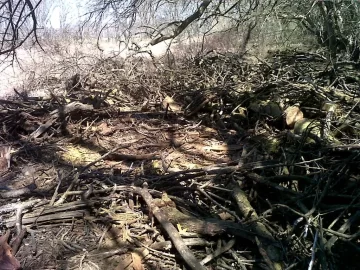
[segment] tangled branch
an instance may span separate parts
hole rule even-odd
[[[27,0],[16,0],[18,1],[10,0],[6,0],[1,3],[0,10],[0,55],[9,55],[15,52],[16,49],[20,47],[32,36],[34,36],[36,42],[39,44],[37,36],[37,20],[35,12],[42,0],[35,1]]]

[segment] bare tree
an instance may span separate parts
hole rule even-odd
[[[215,31],[241,30],[246,33],[238,36],[249,40],[249,31],[258,31],[263,27],[270,27],[265,24],[271,17],[274,22],[279,23],[279,19],[283,22],[297,23],[298,27],[306,30],[308,35],[316,38],[318,44],[327,48],[331,59],[335,59],[339,52],[345,52],[353,60],[358,61],[360,56],[360,33],[358,25],[360,24],[360,5],[358,1],[346,0],[329,1],[323,0],[302,1],[276,0],[181,0],[174,1],[163,0],[89,0],[85,1],[88,12],[85,14],[87,29],[97,33],[99,37],[104,33],[109,36],[128,39],[134,33],[133,29],[137,29],[136,33],[141,35],[149,40],[149,45],[155,45],[164,41],[172,40],[191,29],[194,34],[205,35]],[[42,12],[36,12],[41,2],[52,3],[45,0],[5,0],[0,5],[0,33],[1,37],[0,54],[8,54],[13,52],[29,39],[37,43],[38,20],[46,17]],[[66,5],[62,5],[62,10],[66,10]],[[68,16],[64,12],[62,16]],[[80,28],[82,34],[84,29]],[[286,32],[289,28],[284,28]]]
[[[38,28],[38,23],[36,14],[36,10],[42,1],[43,0],[5,0],[0,5],[0,37],[1,41],[0,46],[0,54],[10,55],[14,55],[15,50],[24,44],[28,39],[33,38],[34,42],[38,42],[37,32]]]
[[[344,0],[331,1],[327,0],[314,0],[312,1],[296,1],[292,2],[284,1],[279,4],[276,9],[277,17],[286,21],[296,22],[299,27],[306,30],[308,34],[314,37],[320,46],[327,48],[329,55],[329,59],[335,61],[339,53],[342,59],[345,53],[352,61],[358,61],[360,54],[360,33],[359,29],[360,19],[360,1]]]
[[[35,14],[36,14],[36,18],[38,23],[38,27],[40,27],[41,28],[46,26],[50,20],[51,11],[54,5],[56,4],[57,0],[42,0],[41,2],[36,9]]]
[[[142,33],[147,35],[150,39],[149,45],[155,45],[163,41],[174,39],[183,33],[189,26],[194,25],[198,28],[207,29],[211,29],[215,27],[220,27],[223,22],[227,29],[240,27],[245,22],[261,14],[266,15],[265,8],[276,3],[276,0],[206,0],[198,1],[184,0],[176,1],[158,0],[154,1],[146,0],[115,0],[111,1],[91,0],[89,3],[91,8],[88,14],[88,23],[96,23],[100,30],[110,25],[125,25],[129,28],[135,25],[143,29]],[[253,12],[258,12],[255,16]]]
[[[360,33],[359,29],[360,19],[360,2],[352,0],[338,0],[334,1],[326,0],[296,1],[282,0],[181,0],[176,1],[162,0],[114,0],[110,1],[94,0],[87,1],[91,8],[89,14],[89,22],[97,23],[100,29],[104,29],[110,25],[114,27],[121,25],[129,28],[135,25],[145,30],[141,31],[150,39],[149,45],[154,45],[163,41],[171,40],[179,36],[187,29],[192,27],[205,33],[215,29],[227,30],[232,29],[253,29],[256,24],[256,32],[263,27],[274,27],[282,23],[297,24],[297,31],[293,32],[286,27],[281,30],[300,36],[305,35],[316,39],[319,45],[327,48],[331,59],[335,60],[337,56],[346,54],[351,60],[358,61],[360,57]],[[271,26],[265,24],[270,19],[274,22]],[[279,30],[273,28],[274,32]],[[263,22],[258,24],[255,22]]]

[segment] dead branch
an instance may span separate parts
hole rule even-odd
[[[202,266],[198,260],[195,257],[191,251],[186,245],[183,241],[179,233],[175,228],[169,221],[168,217],[166,215],[154,202],[150,194],[147,189],[143,188],[135,188],[134,191],[138,194],[142,196],[148,206],[149,210],[152,212],[166,232],[171,239],[174,245],[181,256],[191,269],[201,269],[205,270],[206,268]]]

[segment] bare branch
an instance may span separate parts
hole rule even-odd
[[[20,0],[16,1],[12,0],[7,0],[2,3],[0,10],[0,37],[1,41],[0,46],[0,55],[15,53],[15,50],[20,47],[32,36],[35,38],[35,42],[39,44],[37,33],[37,21],[35,11],[39,5],[43,0],[39,0],[33,4],[32,0]]]
[[[154,39],[150,42],[150,45],[155,45],[163,41],[177,37],[180,34],[194,21],[202,16],[206,9],[210,4],[213,0],[204,0],[195,12],[188,17],[183,21],[181,23],[173,32],[171,35],[165,35],[158,37]]]

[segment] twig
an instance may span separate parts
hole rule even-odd
[[[352,225],[360,219],[360,211],[357,211],[355,215],[351,216],[340,228],[338,231],[339,233],[343,233],[348,230],[351,226]],[[332,249],[331,248],[335,243],[338,239],[338,237],[334,235],[334,236],[331,237],[325,245],[325,248],[328,250]],[[325,228],[324,231],[326,231]]]
[[[318,237],[318,229],[315,234],[315,236],[312,248],[312,253],[311,260],[308,267],[308,270],[312,270],[315,260],[316,248],[317,241]]]
[[[236,239],[231,239],[226,245],[217,249],[216,249],[214,253],[210,254],[203,259],[200,263],[203,265],[204,265],[211,261],[215,258],[226,252],[231,249],[234,245],[236,241],[234,240]]]
[[[179,233],[173,225],[169,222],[168,218],[164,212],[155,204],[147,188],[140,188],[134,187],[134,192],[142,196],[148,206],[150,210],[160,223],[169,236],[180,255],[192,270],[206,270],[206,268],[200,264],[200,262],[196,259],[194,255],[191,251],[185,244],[182,239]]]
[[[241,218],[233,211],[230,210],[223,206],[208,195],[203,189],[199,188],[196,189],[213,203],[225,211],[229,213],[233,216],[235,217],[238,222],[241,222]]]
[[[27,232],[27,229],[25,228],[23,228],[17,235],[15,239],[12,243],[13,254],[16,254],[19,249],[23,239],[24,239],[25,236]]]
[[[98,162],[104,159],[104,158],[117,151],[120,149],[128,147],[137,142],[143,139],[144,138],[140,138],[140,139],[133,140],[129,142],[122,144],[115,148],[109,151],[97,159],[91,162],[84,167],[80,170],[80,174],[82,173],[89,168],[94,165]]]
[[[0,207],[0,213],[5,213],[13,211],[19,208],[19,207],[23,207],[21,208],[24,209],[30,208],[36,205],[38,206],[43,205],[48,203],[47,200],[37,199],[34,200],[26,202],[15,203],[6,205]]]
[[[68,194],[79,181],[79,175],[77,172],[75,176],[74,177],[74,178],[67,189],[65,193],[60,197],[58,201],[54,203],[54,207],[55,206],[62,204],[65,200],[67,198]]]
[[[51,205],[54,205],[57,195],[58,195],[58,191],[62,182],[62,177],[60,175],[59,171],[57,171],[57,180],[58,182],[57,187],[56,187],[51,200],[49,204],[49,205],[53,206]]]
[[[271,243],[266,243],[262,238],[255,237],[256,242],[259,248],[261,254],[264,258],[267,264],[271,268],[277,269],[281,265],[277,263],[281,257],[281,252],[274,243],[275,243],[275,239],[268,229],[266,228],[264,224],[258,221],[258,215],[255,210],[251,205],[244,191],[236,184],[234,188],[233,196],[237,203],[238,208],[241,214],[246,217],[249,217],[249,222],[253,222],[253,227],[255,232],[259,235],[268,240]]]
[[[20,234],[22,230],[22,217],[23,207],[20,206],[17,210],[16,215],[16,222],[15,226],[16,224],[17,235],[21,235]]]

